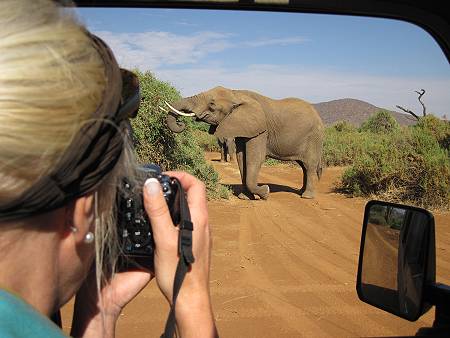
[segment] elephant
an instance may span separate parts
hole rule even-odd
[[[220,161],[223,162],[228,162],[228,154],[229,156],[230,162],[234,162],[235,159],[236,149],[234,138],[226,138],[218,137],[217,139],[219,147],[220,147],[221,157]]]
[[[233,90],[219,86],[190,97],[183,98],[171,104],[166,103],[170,109],[166,118],[167,125],[173,132],[180,132],[184,130],[184,124],[176,119],[179,115],[195,117],[197,121],[202,121],[210,124],[210,132],[220,138],[235,138],[236,148],[236,155],[242,182],[243,190],[238,197],[242,199],[254,199],[256,195],[261,199],[267,199],[269,195],[269,185],[263,185],[259,186],[257,182],[259,172],[263,163],[267,157],[285,161],[296,161],[303,170],[303,184],[299,194],[304,198],[315,198],[315,176],[319,180],[322,173],[322,151],[324,135],[324,125],[318,113],[312,105],[303,100],[297,98],[273,99],[249,90]]]

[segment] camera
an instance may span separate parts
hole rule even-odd
[[[153,263],[154,247],[154,243],[150,221],[145,211],[143,197],[143,188],[145,181],[149,178],[156,178],[160,183],[174,226],[180,223],[180,187],[177,179],[163,174],[160,167],[154,164],[147,164],[136,168],[135,180],[131,180],[126,178],[122,179],[122,185],[117,195],[118,229],[118,234],[122,255],[131,259],[152,257],[152,260],[145,259],[149,262]]]

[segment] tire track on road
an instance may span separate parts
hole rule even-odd
[[[227,273],[220,287],[211,289],[218,306],[219,326],[227,328],[224,332],[230,336],[299,337],[345,337],[349,336],[415,334],[418,328],[432,321],[429,316],[419,323],[408,323],[359,301],[356,294],[355,285],[363,209],[366,201],[362,199],[348,199],[331,191],[332,183],[341,171],[333,168],[326,171],[318,185],[318,191],[316,200],[306,200],[291,191],[301,179],[301,172],[297,167],[279,166],[263,168],[258,181],[276,185],[277,191],[271,193],[268,201],[242,201],[234,197],[219,207],[222,218],[215,226],[224,242],[218,244],[222,264],[226,264]],[[212,163],[220,173],[221,181],[226,184],[240,184],[240,176],[236,165],[216,163]],[[241,323],[239,332],[235,327],[237,323]]]

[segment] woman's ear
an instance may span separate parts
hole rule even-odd
[[[235,103],[231,112],[219,124],[215,132],[215,136],[220,137],[241,137],[252,138],[266,131],[267,127],[265,115],[258,103],[254,102],[247,102],[243,103]]]
[[[74,236],[77,242],[81,242],[85,240],[86,235],[89,231],[93,231],[95,224],[95,194],[93,193],[78,198],[73,202],[72,207],[72,212],[70,216],[70,226]]]

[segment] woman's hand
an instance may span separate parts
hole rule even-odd
[[[98,296],[95,273],[93,269],[78,292],[76,297],[71,335],[75,337],[114,337],[116,321],[122,310],[148,283],[155,275],[160,289],[169,302],[172,302],[173,285],[176,268],[179,260],[178,251],[178,228],[173,225],[166,201],[163,195],[159,181],[150,179],[146,183],[144,190],[144,205],[151,222],[155,245],[154,267],[155,271],[151,272],[144,269],[117,273],[107,284],[103,286],[100,293],[101,301]],[[189,174],[180,172],[167,172],[170,176],[178,178],[187,194],[187,199],[194,227],[193,236],[193,253],[195,260],[185,278],[176,301],[176,319],[178,328],[182,337],[217,337],[211,305],[209,290],[209,278],[211,243],[206,202],[206,194],[204,184]]]
[[[149,282],[153,277],[152,273],[143,269],[138,269],[116,273],[112,279],[107,284],[102,287],[99,298],[97,287],[95,269],[92,269],[76,296],[71,334],[74,337],[114,337],[116,322],[122,310]]]
[[[193,253],[195,260],[187,274],[182,285],[176,301],[176,319],[178,328],[182,337],[213,337],[217,335],[211,305],[209,289],[209,280],[211,241],[206,200],[206,193],[204,184],[193,176],[182,172],[167,172],[166,174],[179,180],[186,193],[194,230],[192,235],[193,239]],[[144,205],[151,222],[155,245],[155,253],[154,262],[156,279],[160,289],[169,302],[172,302],[173,285],[176,268],[179,260],[178,249],[178,241],[179,229],[173,225],[167,205],[159,182],[155,179],[148,179],[144,188]]]

